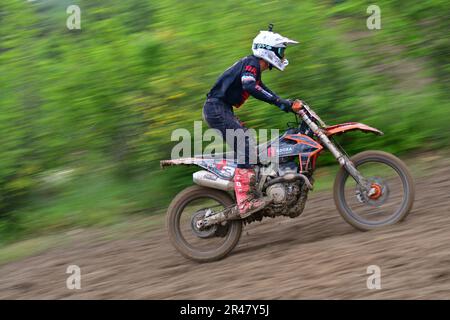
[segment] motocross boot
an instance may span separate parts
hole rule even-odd
[[[249,169],[237,168],[235,171],[234,181],[234,185],[237,205],[239,212],[240,218],[245,218],[255,212],[260,210],[265,207],[267,203],[266,199],[260,198],[255,198],[251,192],[254,187],[255,183],[255,172],[253,169]]]

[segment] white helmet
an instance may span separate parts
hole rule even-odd
[[[298,42],[282,36],[280,34],[272,32],[272,25],[269,26],[269,31],[262,31],[254,38],[252,46],[253,54],[257,57],[261,58],[268,62],[270,65],[274,66],[282,72],[289,63],[288,60],[284,58],[284,51],[288,44],[297,44]]]

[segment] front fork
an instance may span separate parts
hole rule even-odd
[[[371,188],[371,184],[356,168],[353,163],[346,155],[342,154],[338,148],[322,133],[328,141],[330,143],[327,146],[330,151],[335,157],[340,164],[340,165],[344,167],[349,174],[362,189],[370,196]],[[328,143],[323,142],[326,144]]]
[[[328,137],[318,126],[315,122],[313,122],[305,112],[299,111],[303,119],[309,126],[318,137],[321,141],[330,151],[337,160],[341,166],[343,166],[349,174],[369,197],[372,191],[373,192],[370,181],[367,180],[356,168],[350,159],[337,148]]]

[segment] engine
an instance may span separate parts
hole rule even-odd
[[[273,204],[280,204],[289,205],[293,201],[294,201],[298,198],[298,194],[300,190],[298,183],[277,183],[268,187],[266,190],[267,195],[273,199]],[[290,173],[298,174],[297,166],[295,162],[288,162],[279,164],[278,175],[280,177]]]
[[[297,199],[298,193],[300,189],[297,183],[278,183],[268,187],[266,191],[267,195],[273,199],[273,203],[277,204],[281,204],[288,205]]]
[[[265,194],[273,199],[272,203],[263,210],[251,215],[245,219],[245,223],[250,223],[254,221],[259,221],[263,219],[263,217],[274,217],[282,215],[294,218],[300,215],[304,208],[308,191],[308,185],[302,180],[295,180],[291,182],[285,182],[275,183],[267,187]],[[293,161],[288,161],[279,164],[278,172],[277,172],[269,178],[275,179],[282,177],[288,174],[298,174],[297,164]]]

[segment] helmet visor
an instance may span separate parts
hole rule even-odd
[[[283,59],[285,54],[285,51],[286,47],[273,47],[269,45],[263,44],[261,44],[257,43],[259,44],[254,44],[253,47],[254,49],[258,49],[262,48],[263,49],[269,50],[275,53],[275,54],[278,58]]]
[[[277,48],[272,48],[275,50],[273,50],[277,56],[281,59],[283,59],[285,55],[285,49],[287,48],[283,47],[279,47]]]

